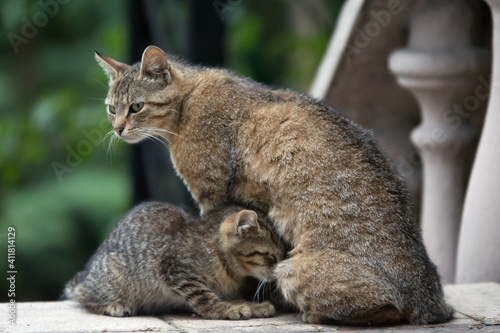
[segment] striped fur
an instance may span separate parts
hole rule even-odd
[[[270,302],[256,303],[244,302],[238,293],[245,276],[252,276],[258,279],[270,279],[273,267],[284,257],[284,248],[267,221],[265,215],[234,206],[219,209],[201,218],[192,216],[180,209],[165,203],[152,202],[141,204],[128,213],[93,255],[83,271],[78,273],[67,285],[64,292],[67,299],[77,300],[91,312],[113,316],[124,316],[162,313],[174,308],[189,308],[204,318],[217,319],[243,319],[251,317],[267,317],[274,315],[274,308]]]

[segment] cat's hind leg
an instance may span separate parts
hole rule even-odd
[[[121,303],[114,303],[102,308],[103,309],[103,314],[108,316],[119,317],[126,317],[130,316],[134,313],[133,312],[132,308],[128,306]]]
[[[116,317],[127,317],[135,314],[134,308],[123,299],[114,295],[105,292],[99,289],[95,284],[88,281],[84,281],[75,287],[74,290],[72,299],[76,300],[89,311],[93,313]]]
[[[277,265],[275,272],[278,284],[286,300],[300,309],[303,321],[310,323],[332,322],[340,324],[363,325],[378,325],[395,324],[402,321],[403,315],[394,296],[390,292],[390,286],[386,285],[360,258],[347,253],[331,250],[309,251],[303,251],[295,249],[293,256]]]

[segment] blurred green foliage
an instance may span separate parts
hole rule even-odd
[[[229,1],[223,13],[227,25],[226,48],[226,58],[227,66],[239,74],[250,77],[257,81],[266,83],[273,86],[290,88],[307,93],[335,25],[336,20],[344,0],[292,0],[270,1],[261,0],[247,1],[234,1]]]
[[[43,5],[52,3],[53,18],[46,14],[48,19],[45,25],[36,26],[45,11],[37,1],[7,0],[0,3],[1,22],[0,59],[0,241],[1,277],[5,275],[7,262],[6,239],[8,225],[16,228],[16,301],[54,299],[61,292],[63,283],[76,272],[129,206],[130,183],[127,176],[126,145],[119,145],[107,155],[108,142],[103,135],[112,128],[105,119],[104,99],[106,92],[107,79],[92,57],[95,48],[126,60],[127,40],[126,9],[121,1],[44,1]],[[26,37],[27,21],[38,30],[26,43],[12,45],[10,38],[15,34],[21,38]],[[0,300],[7,300],[6,278],[1,278]],[[59,175],[54,171],[54,164],[60,168]]]
[[[80,269],[98,245],[130,206],[131,188],[128,170],[128,149],[123,142],[108,151],[108,142],[103,136],[112,128],[106,121],[103,100],[106,93],[107,79],[94,60],[93,51],[97,50],[127,63],[128,29],[127,2],[117,0],[103,1],[10,0],[0,2],[0,176],[0,301],[7,301],[6,265],[7,261],[7,228],[12,225],[16,230],[16,301],[49,300],[56,298],[67,280]],[[269,84],[307,91],[326,46],[342,1],[277,1],[256,0],[252,1],[229,1],[221,17],[227,25],[226,44],[227,66],[238,73]],[[40,4],[56,3],[45,24],[39,24],[33,37],[26,38],[26,24],[41,23],[42,13],[47,12]],[[174,1],[167,8],[184,8],[185,4]]]

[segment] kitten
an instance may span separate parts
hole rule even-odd
[[[182,177],[204,214],[227,202],[240,202],[266,211],[280,235],[292,246],[291,257],[278,264],[274,272],[284,297],[301,311],[304,322],[314,323],[326,321],[362,325],[408,322],[412,324],[442,323],[451,319],[454,311],[445,303],[439,276],[424,247],[419,227],[414,217],[409,197],[393,166],[369,133],[320,101],[288,90],[272,89],[237,76],[225,70],[194,67],[178,61],[169,61],[161,49],[151,45],[144,52],[141,63],[130,66],[99,54],[95,57],[110,78],[110,88],[106,100],[108,117],[118,137],[131,144],[155,136],[162,136],[169,141],[170,154],[178,174]]]
[[[213,319],[246,319],[250,317],[270,317],[276,312],[271,302],[253,303],[242,301],[238,291],[247,275],[260,279],[270,279],[273,266],[284,257],[284,248],[267,221],[265,215],[233,206],[215,210],[201,218],[194,217],[180,209],[168,204],[155,202],[141,204],[128,213],[98,249],[86,266],[85,270],[77,274],[66,286],[64,293],[67,299],[77,300],[91,312],[119,317],[140,314],[152,314],[165,312],[170,308],[189,307],[204,318]]]

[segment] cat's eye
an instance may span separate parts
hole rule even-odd
[[[130,112],[134,113],[138,112],[143,108],[144,104],[143,102],[138,102],[140,103],[134,103],[130,105]]]
[[[110,105],[108,105],[108,109],[109,113],[114,115],[115,113],[116,115],[115,107],[114,107]]]

